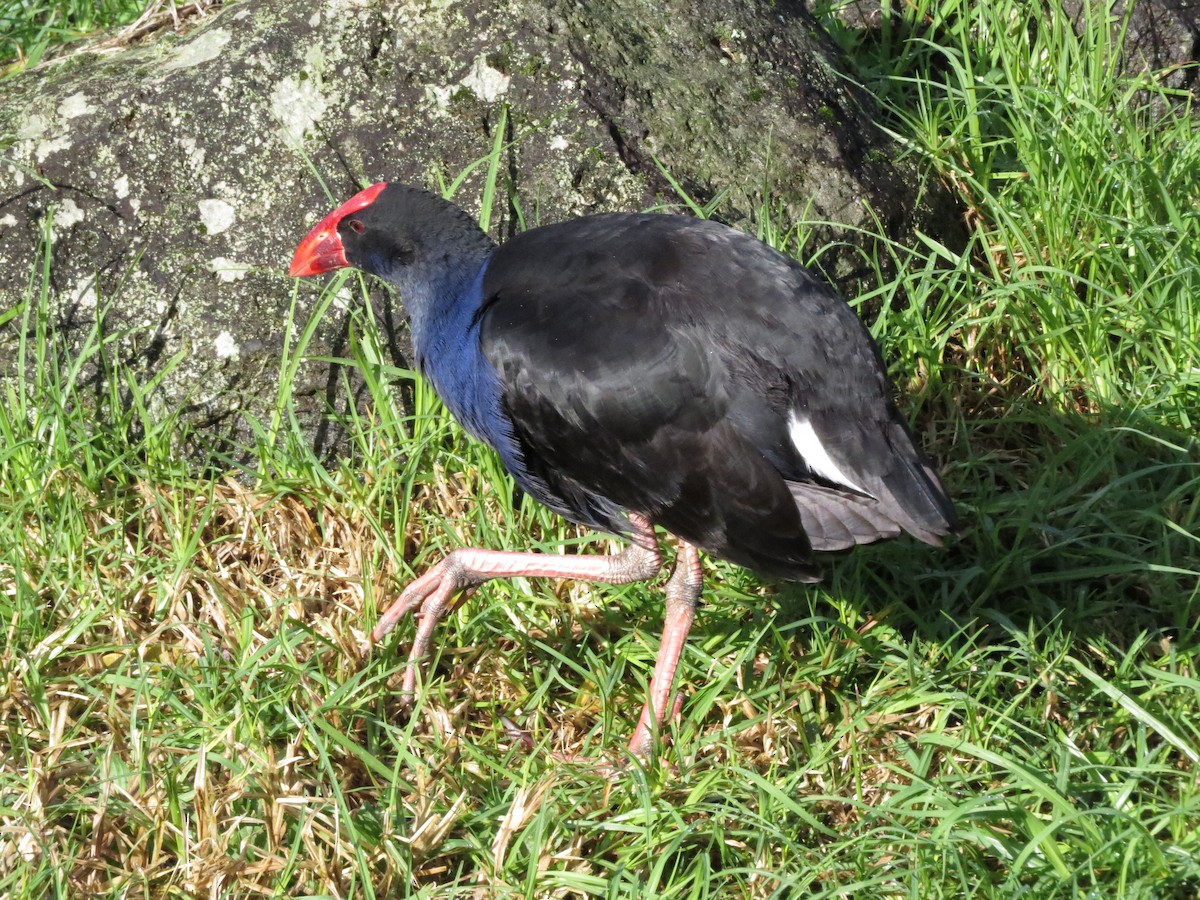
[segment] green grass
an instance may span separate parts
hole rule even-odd
[[[715,562],[679,678],[687,699],[656,760],[611,782],[593,763],[558,763],[550,750],[619,761],[651,671],[663,610],[654,586],[607,588],[524,580],[490,584],[449,619],[412,715],[401,714],[397,694],[410,625],[364,661],[364,635],[400,584],[457,545],[601,551],[608,545],[521,501],[489,452],[462,437],[425,387],[389,365],[364,306],[353,323],[352,360],[368,381],[372,411],[350,421],[359,461],[331,470],[312,458],[291,417],[289,378],[305,362],[310,319],[297,315],[276,416],[261,424],[254,484],[197,478],[172,452],[180,427],[145,415],[152,386],[104,361],[114,336],[100,328],[83,349],[58,344],[48,318],[49,253],[21,303],[0,324],[27,336],[22,359],[28,389],[7,383],[0,418],[0,894],[12,897],[226,895],[324,896],[879,897],[1195,897],[1200,889],[1200,465],[1194,433],[1200,408],[1198,153],[1191,112],[1147,75],[1114,74],[1111,32],[1095,17],[1081,39],[1062,27],[1030,28],[1023,4],[996,4],[912,3],[900,24],[871,40],[842,32],[904,146],[926,158],[970,208],[970,242],[961,252],[925,239],[908,248],[879,243],[879,286],[862,300],[925,443],[938,460],[964,519],[962,535],[939,551],[903,539],[832,560],[822,586],[763,586],[750,573]],[[810,259],[805,223],[781,222],[765,210],[763,234]],[[538,750],[512,745],[500,717],[529,730]],[[111,387],[100,399],[83,374],[99,363]],[[410,412],[396,404],[397,385],[412,391]],[[492,164],[486,198],[505,190]]]
[[[36,64],[51,48],[75,42],[101,29],[132,23],[149,7],[164,5],[162,0],[43,0],[6,0],[0,7],[0,71],[18,71]]]

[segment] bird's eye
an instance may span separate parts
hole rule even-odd
[[[361,234],[364,230],[364,226],[362,222],[356,219],[350,219],[347,223],[349,228],[357,234]]]

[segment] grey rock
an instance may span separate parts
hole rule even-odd
[[[515,231],[518,208],[529,225],[604,210],[642,208],[676,198],[655,159],[702,203],[727,190],[719,211],[726,220],[749,224],[766,198],[786,215],[835,222],[816,236],[831,247],[820,259],[827,274],[852,292],[862,283],[862,228],[905,241],[916,227],[943,237],[956,231],[957,214],[871,123],[871,104],[841,74],[840,60],[800,4],[725,0],[587,3],[558,0],[469,0],[430,3],[329,0],[285,4],[247,0],[229,5],[185,36],[171,35],[117,53],[80,55],[0,83],[0,314],[25,298],[44,233],[52,234],[49,314],[66,353],[76,352],[103,308],[114,357],[144,379],[162,376],[151,397],[154,415],[183,411],[183,450],[202,458],[217,448],[239,457],[253,444],[250,420],[263,420],[274,404],[288,309],[298,289],[302,323],[321,285],[289,281],[284,271],[296,242],[332,205],[316,174],[338,201],[377,179],[436,185],[489,153],[506,109],[504,179],[511,196],[491,225],[499,238]],[[297,412],[314,446],[325,456],[347,449],[329,412],[360,401],[361,382],[326,361],[308,359],[294,382]],[[347,352],[346,310],[335,303],[319,326],[310,356],[339,357]],[[395,351],[403,363],[401,312],[381,288],[374,288]],[[0,374],[12,378],[19,317],[0,327]],[[478,203],[485,170],[480,166],[466,179],[457,196],[467,209]]]
[[[1144,71],[1160,73],[1162,84],[1189,94],[1200,101],[1200,3],[1195,0],[1138,0],[1134,3],[1115,2],[1108,14],[1115,34],[1124,29],[1120,70],[1128,74]],[[1081,0],[1064,0],[1064,6],[1079,30],[1083,26],[1088,9]]]

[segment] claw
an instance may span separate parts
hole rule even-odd
[[[529,553],[510,553],[471,548],[455,550],[406,587],[394,603],[383,612],[370,637],[372,644],[380,642],[406,615],[415,614],[418,624],[402,678],[400,703],[406,707],[413,703],[420,664],[429,654],[435,628],[449,612],[458,608],[483,581],[504,576],[555,577],[621,584],[652,579],[662,563],[649,520],[631,515],[634,543],[622,553],[608,557],[557,556]],[[662,644],[651,682],[650,695],[628,748],[643,759],[651,753],[654,734],[672,714],[678,715],[679,697],[671,691],[673,679],[701,590],[702,574],[696,549],[681,541],[679,560],[666,588],[667,610]],[[510,737],[532,750],[533,739],[506,719],[502,719]],[[561,754],[551,754],[555,759],[571,760]]]
[[[371,635],[371,643],[377,643],[393,630],[400,620],[415,608],[423,606],[429,596],[438,590],[446,574],[447,562],[452,558],[448,556],[407,586],[400,595],[382,614]]]

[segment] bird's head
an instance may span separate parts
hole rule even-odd
[[[379,195],[388,188],[387,182],[380,182],[362,191],[332,211],[313,227],[296,248],[288,273],[295,278],[327,273],[351,265],[360,267],[363,256],[359,251],[362,237],[368,233],[368,223],[363,221],[364,217],[370,222],[376,216],[369,211]],[[347,252],[348,248],[356,259],[351,259]]]
[[[473,274],[491,249],[492,242],[469,216],[441,197],[416,188],[381,181],[360,192],[325,216],[297,246],[288,273],[295,277],[313,276],[352,266],[406,288],[414,280],[439,281],[446,275],[463,269]]]

